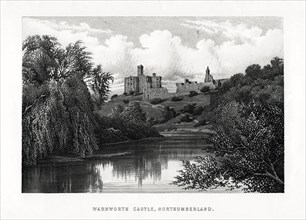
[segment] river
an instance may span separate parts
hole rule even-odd
[[[181,134],[172,137],[154,138],[118,144],[110,145],[103,150],[103,154],[109,155],[110,154],[115,155],[119,152],[119,156],[106,157],[98,159],[59,163],[41,164],[34,167],[24,167],[22,175],[22,192],[27,193],[130,193],[138,193],[142,192],[149,193],[160,193],[199,192],[190,190],[187,191],[177,186],[170,184],[178,174],[178,170],[182,169],[182,160],[194,160],[195,157],[204,153],[202,149],[207,145],[207,136],[197,133],[191,135]],[[228,192],[222,189],[207,192]],[[126,153],[120,155],[122,152]]]

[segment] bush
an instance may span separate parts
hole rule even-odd
[[[177,114],[173,107],[166,106],[164,110],[161,118],[160,123],[164,123],[170,120],[170,119],[175,118]]]
[[[115,93],[112,97],[111,95],[111,100],[112,100],[118,97],[117,93],[116,95]]]
[[[128,104],[129,102],[129,100],[128,99],[124,99],[123,102],[123,103]]]
[[[160,98],[155,98],[151,100],[150,103],[154,105],[157,104],[161,103],[165,100],[163,100]]]
[[[179,101],[183,100],[183,97],[181,97],[175,96],[171,98],[171,101]]]
[[[195,108],[192,114],[195,116],[197,115],[201,115],[204,109],[202,106],[199,106],[195,107]]]
[[[190,122],[194,120],[187,114],[185,115],[181,118],[181,122]]]
[[[124,92],[123,95],[126,96],[128,95],[127,92]]]
[[[201,90],[200,90],[202,93],[206,93],[210,91],[210,87],[208,86],[204,86],[204,88],[203,86]]]
[[[193,114],[194,111],[196,106],[196,103],[191,103],[193,104],[188,104],[183,107],[184,108],[180,110],[182,111],[180,112],[185,113]]]
[[[197,96],[198,94],[198,92],[196,91],[190,91],[189,97]]]
[[[129,95],[134,95],[135,93],[135,91],[131,91],[133,90],[129,91]]]

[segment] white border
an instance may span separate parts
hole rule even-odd
[[[66,218],[75,219],[95,219],[126,218],[137,219],[141,218],[154,219],[160,218],[167,219],[261,219],[305,219],[305,116],[305,2],[274,1],[268,2],[244,2],[240,1],[230,2],[191,2],[175,1],[135,2],[83,2],[79,1],[71,2],[63,2],[55,1],[51,2],[22,1],[18,2],[1,2],[1,219],[62,219]],[[165,194],[21,194],[21,70],[22,16],[137,16],[279,16],[284,18],[285,48],[285,105],[286,117],[285,121],[286,143],[285,147],[286,187],[284,194]],[[210,206],[214,208],[215,212],[91,212],[91,206],[156,206]]]

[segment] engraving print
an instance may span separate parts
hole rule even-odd
[[[22,62],[22,193],[243,193],[247,192],[262,193],[284,193],[284,82],[283,19],[279,17],[102,17],[23,17]]]

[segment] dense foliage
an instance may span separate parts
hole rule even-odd
[[[198,94],[198,92],[196,91],[190,91],[189,96],[190,97],[197,96]]]
[[[164,100],[160,98],[155,98],[151,100],[150,99],[150,103],[154,105],[162,103]]]
[[[112,74],[103,72],[100,65],[94,67],[90,53],[80,41],[69,45],[65,48],[61,47],[56,38],[49,36],[37,36],[29,36],[23,43],[22,47],[23,51],[22,74],[23,79],[22,120],[22,160],[24,165],[34,165],[41,159],[51,154],[76,154],[82,156],[86,154],[90,154],[100,146],[105,143],[130,139],[136,139],[159,134],[151,128],[147,129],[145,122],[145,116],[141,110],[139,103],[133,104],[126,109],[115,109],[120,117],[104,118],[100,118],[95,112],[105,101],[109,92],[109,86],[113,79]]]
[[[202,87],[200,91],[203,93],[206,93],[210,91],[210,87],[209,86],[206,86]]]
[[[123,140],[134,140],[142,138],[149,137],[160,136],[155,128],[151,127],[150,123],[147,123],[147,119],[145,114],[141,108],[139,102],[131,102],[128,106],[124,108],[123,106],[119,104],[114,107],[110,116],[111,117],[103,117],[99,118],[98,122],[102,128],[107,129],[111,128],[111,130],[115,130],[121,136]],[[103,140],[104,143],[113,142],[117,142],[110,139],[104,141],[105,137],[101,136],[99,140]]]
[[[169,106],[165,106],[163,110],[161,118],[159,122],[162,123],[164,123],[177,116],[177,114],[174,108]]]
[[[213,125],[216,134],[211,139],[212,145],[204,149],[211,156],[200,156],[194,164],[186,160],[183,164],[184,168],[176,178],[175,184],[188,189],[206,190],[211,188],[227,186],[236,188],[241,187],[247,192],[284,192],[284,125],[283,80],[283,60],[278,58],[274,58],[269,65],[262,68],[258,65],[252,65],[247,68],[245,74],[236,74],[225,84],[220,94],[219,104],[213,109],[210,120]]]
[[[183,97],[175,96],[171,98],[171,101],[179,101],[183,100]]]

